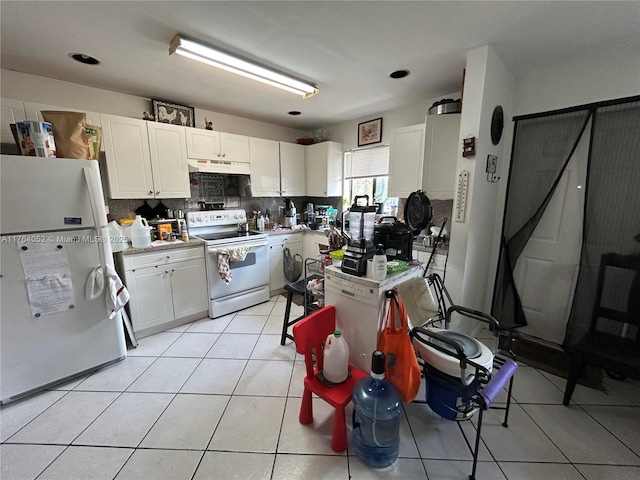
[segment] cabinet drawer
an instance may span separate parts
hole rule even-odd
[[[282,245],[286,246],[288,244],[296,242],[302,242],[302,232],[297,233],[278,235],[269,235],[269,245]]]
[[[189,259],[204,258],[204,248],[200,246],[198,247],[166,250],[159,252],[135,254],[122,256],[125,270],[131,270],[148,266],[161,265]]]

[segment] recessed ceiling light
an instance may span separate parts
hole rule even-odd
[[[411,71],[404,69],[401,70],[397,70],[393,72],[389,75],[391,78],[398,79],[403,78],[409,75]]]
[[[101,61],[89,55],[84,54],[80,53],[70,53],[69,56],[75,60],[81,63],[89,65],[97,65],[101,64]]]
[[[299,111],[289,111],[288,114],[294,116],[300,115],[302,113]]]

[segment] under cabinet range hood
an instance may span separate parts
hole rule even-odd
[[[199,160],[189,159],[188,162],[189,168],[189,172],[208,173],[229,174],[250,175],[250,164],[248,163],[207,160]]]

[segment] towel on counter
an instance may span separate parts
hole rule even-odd
[[[109,307],[110,314],[109,318],[113,318],[117,313],[130,299],[130,295],[120,278],[113,267],[106,265],[106,273],[108,289],[108,293],[106,299],[108,309]]]
[[[218,269],[221,279],[228,285],[231,281],[233,276],[228,263],[235,261],[244,261],[250,248],[251,247],[243,246],[225,249],[216,249],[217,257]]]

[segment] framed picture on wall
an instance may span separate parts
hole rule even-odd
[[[193,127],[195,126],[195,115],[194,108],[192,107],[175,104],[156,99],[152,99],[153,114],[156,122]]]
[[[372,120],[358,124],[358,146],[363,146],[371,144],[380,143],[382,138],[382,118],[378,118],[373,120]]]

